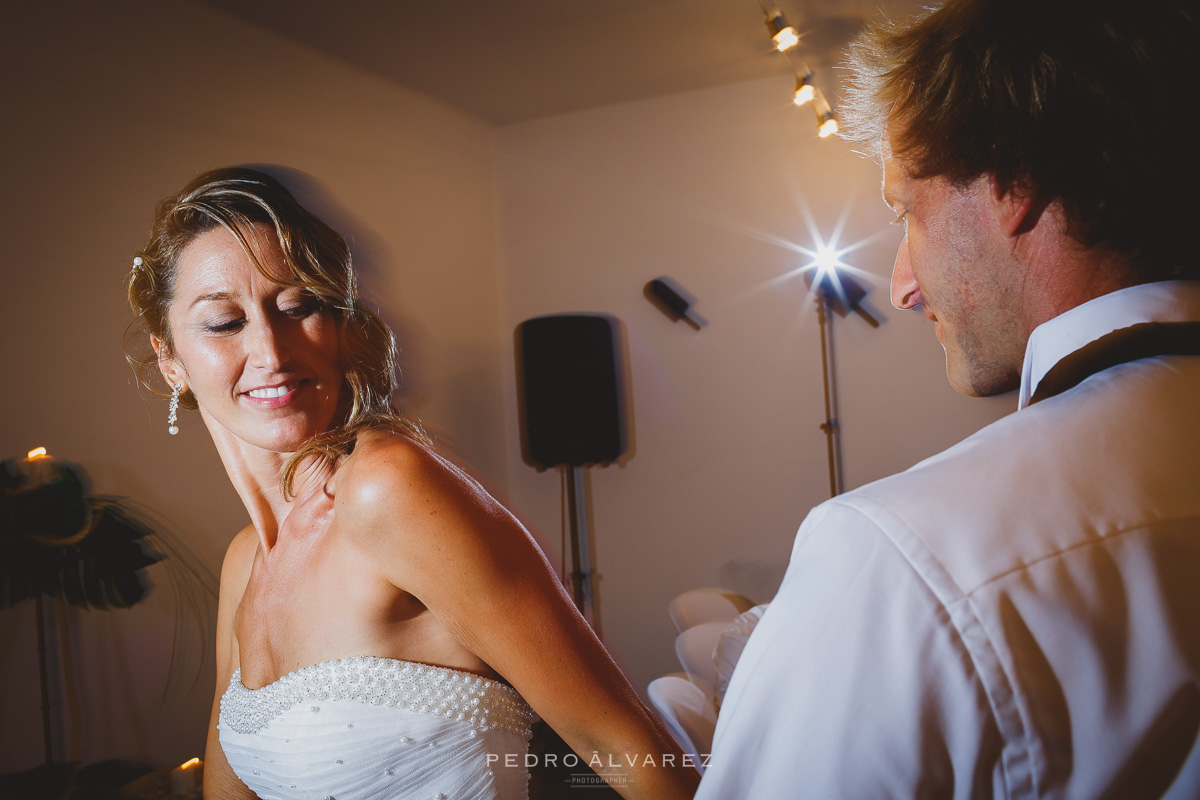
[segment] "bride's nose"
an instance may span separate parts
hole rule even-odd
[[[289,348],[285,326],[280,321],[271,319],[269,314],[250,326],[246,340],[250,365],[266,371],[277,371],[286,363]]]

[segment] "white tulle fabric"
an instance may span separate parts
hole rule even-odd
[[[241,780],[263,800],[379,800],[401,798],[437,800],[507,800],[528,798],[528,772],[524,765],[533,713],[517,693],[506,685],[464,672],[384,658],[362,657],[321,663],[297,671],[257,690],[245,689],[238,669],[220,703],[219,738],[228,762]]]

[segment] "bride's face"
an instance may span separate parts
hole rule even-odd
[[[176,376],[193,392],[200,410],[216,438],[224,431],[255,447],[279,453],[293,452],[308,438],[329,429],[336,412],[343,377],[339,356],[339,323],[335,316],[302,290],[281,285],[263,275],[234,235],[220,226],[195,238],[179,256],[174,297],[168,316],[174,344],[173,358],[159,361],[169,382]],[[269,274],[286,275],[286,264],[273,230],[256,228],[245,232],[261,264]]]

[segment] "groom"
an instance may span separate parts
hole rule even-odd
[[[892,302],[899,308],[922,307],[945,351],[949,381],[962,394],[987,396],[1019,389],[1019,411],[906,472],[850,492],[815,508],[799,530],[785,581],[740,659],[720,715],[709,768],[697,796],[703,800],[910,797],[1200,797],[1200,273],[1194,245],[1200,178],[1185,121],[1195,112],[1199,45],[1195,0],[952,0],[908,27],[874,29],[852,47],[853,91],[842,118],[883,167],[883,197],[906,227],[892,276]]]

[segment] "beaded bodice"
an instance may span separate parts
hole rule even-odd
[[[465,722],[484,731],[494,728],[529,737],[533,712],[513,689],[498,682],[456,670],[378,657],[355,657],[319,663],[293,672],[259,689],[247,689],[241,682],[240,668],[235,671],[228,689],[221,699],[221,720],[239,733],[257,733],[280,713],[298,703],[312,701],[351,700],[376,706],[385,706],[431,714]],[[310,711],[319,713],[319,706],[313,706]]]
[[[534,713],[514,690],[499,682],[456,670],[378,657],[358,657],[321,663],[300,669],[256,690],[244,687],[237,669],[220,703],[219,734],[226,757],[240,779],[262,798],[333,798],[337,800],[402,797],[499,798],[525,797],[527,776],[523,761]]]

